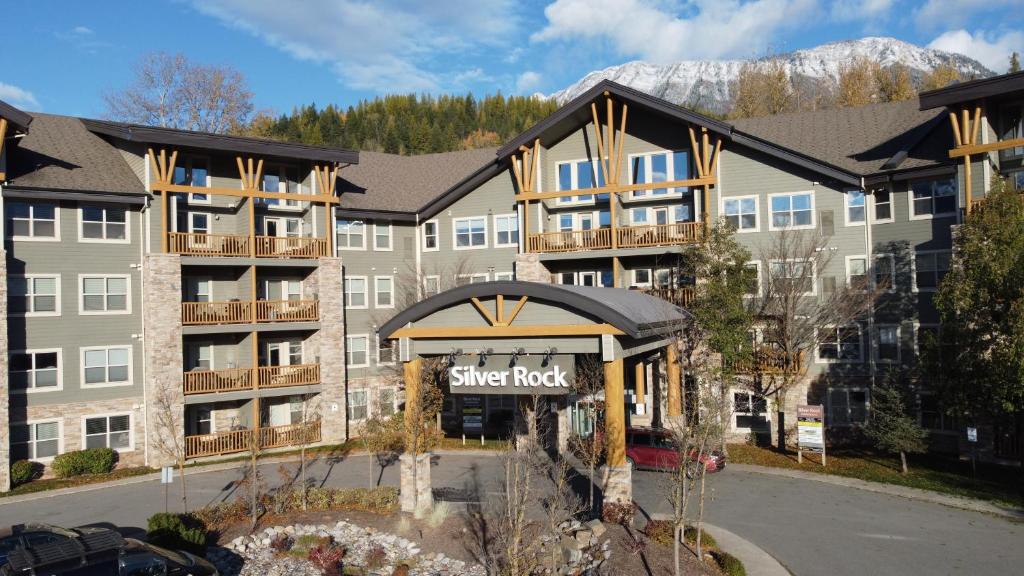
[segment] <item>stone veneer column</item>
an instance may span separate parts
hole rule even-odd
[[[335,257],[320,258],[320,264],[315,274],[315,285],[318,292],[320,319],[321,327],[317,338],[320,358],[321,386],[321,442],[332,444],[341,443],[347,440],[345,372],[345,335],[342,269],[342,259]]]
[[[181,311],[182,293],[181,260],[178,254],[150,254],[143,257],[142,274],[145,293],[144,298],[143,321],[145,356],[144,362],[146,378],[145,386],[148,462],[151,467],[173,465],[176,458],[173,441],[168,436],[177,436],[177,445],[184,446],[185,425],[183,383],[183,352]],[[168,419],[168,409],[172,420]],[[171,427],[170,421],[177,423]]]
[[[551,275],[549,271],[539,259],[539,254],[535,253],[521,253],[516,255],[515,266],[515,276],[516,280],[551,284]]]
[[[9,390],[7,312],[7,286],[6,251],[0,248],[0,319],[3,323],[0,327],[0,492],[10,491],[10,438],[9,405],[10,399]]]

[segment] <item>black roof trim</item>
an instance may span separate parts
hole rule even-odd
[[[5,102],[0,101],[0,117],[6,118],[8,122],[12,124],[23,132],[27,132],[30,125],[33,119],[31,115]]]
[[[149,193],[133,194],[117,194],[99,191],[64,191],[16,186],[4,186],[2,197],[9,198],[27,199],[62,200],[105,203],[115,203],[142,206],[148,202]]]
[[[466,195],[507,169],[508,163],[499,158],[489,162],[473,173],[417,210],[421,220],[428,220]]]
[[[739,144],[802,167],[851,185],[860,185],[860,176],[851,173],[826,163],[814,159],[748,134],[735,130],[732,135],[733,141]]]
[[[507,296],[525,296],[566,305],[570,308],[595,317],[621,330],[628,336],[636,339],[666,334],[678,329],[683,319],[689,317],[689,313],[676,306],[680,318],[663,320],[656,322],[639,322],[609,301],[603,301],[580,291],[552,284],[518,281],[492,281],[459,286],[423,300],[398,313],[379,328],[378,333],[385,338],[390,338],[394,332],[412,322],[417,321],[433,313],[457,304],[469,301],[472,297]],[[608,288],[594,288],[593,290],[608,290],[616,292],[615,297],[640,298],[658,300],[654,297],[636,291]]]
[[[924,92],[919,95],[919,110],[925,110],[1002,95],[1011,92],[1024,91],[1024,71],[957,83],[946,87]]]
[[[337,148],[276,141],[247,137],[208,133],[90,119],[82,119],[83,124],[92,132],[105,135],[123,140],[217,150],[229,152],[245,153],[291,159],[297,159],[354,164],[358,163],[358,151]]]
[[[335,212],[336,216],[356,219],[385,220],[401,222],[416,222],[417,218],[415,213],[403,212],[393,212],[374,210],[337,208]]]
[[[865,177],[865,186],[869,187],[875,185],[888,182],[912,180],[941,176],[951,175],[956,173],[956,165],[944,165],[917,167],[874,174],[870,176]]]
[[[920,130],[919,137],[908,143],[906,147],[897,152],[881,166],[881,171],[895,170],[905,161],[911,151],[924,141],[926,137],[930,136],[937,126],[947,120],[943,114],[939,114],[923,125],[916,126],[913,130]]]

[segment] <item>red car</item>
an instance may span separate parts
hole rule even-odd
[[[646,469],[666,471],[675,470],[679,464],[679,452],[675,447],[671,432],[663,429],[644,427],[635,427],[626,429],[626,451],[627,459],[634,469]],[[716,449],[702,455],[700,459],[703,463],[707,472],[716,472],[726,467],[726,456]],[[696,461],[697,455],[695,450],[690,456]]]

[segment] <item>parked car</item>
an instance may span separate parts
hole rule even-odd
[[[71,529],[39,524],[16,526],[0,533],[0,548],[4,556],[0,563],[0,576],[219,576],[216,568],[208,562],[189,553],[168,550],[130,538],[124,538],[112,529],[87,527]]]
[[[675,446],[673,437],[671,432],[665,429],[646,427],[631,427],[626,429],[626,451],[627,461],[636,469],[645,469],[666,471],[675,470],[679,465],[680,452]],[[703,464],[706,472],[714,472],[724,469],[726,465],[726,456],[717,449],[700,455],[700,460]],[[698,468],[696,462],[698,455],[695,450],[689,454],[695,465],[687,473],[692,475]]]

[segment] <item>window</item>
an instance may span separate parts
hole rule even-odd
[[[82,359],[82,386],[114,386],[131,384],[131,347],[109,347],[85,348],[81,349]]]
[[[368,339],[367,335],[352,335],[346,337],[346,358],[348,367],[363,367],[368,366]]]
[[[381,251],[392,251],[392,226],[390,222],[374,222],[374,249]]]
[[[557,191],[592,189],[604,185],[603,165],[601,161],[579,160],[580,161],[563,162],[556,164],[557,180]],[[556,202],[560,204],[580,203],[593,202],[595,197],[592,193],[573,197],[559,197]],[[601,195],[603,199],[607,199],[606,195]]]
[[[900,360],[900,327],[897,325],[876,325],[876,361],[883,363],[898,363]]]
[[[15,389],[32,391],[55,390],[61,389],[62,381],[60,363],[61,353],[59,349],[51,349],[49,350],[33,350],[11,353],[9,366],[11,387]]]
[[[750,392],[739,391],[733,393],[733,399],[734,429],[767,430],[768,425],[767,410],[767,402],[764,397]]]
[[[876,190],[874,193],[875,223],[889,222],[893,221],[891,191],[882,189],[884,190]]]
[[[934,251],[930,252],[916,252],[914,264],[915,272],[915,288],[920,291],[935,291],[942,279],[949,270],[951,255],[951,251]]]
[[[108,416],[88,417],[84,419],[83,449],[96,448],[109,448],[117,450],[131,449],[132,445],[131,436],[131,418],[129,414],[121,414]]]
[[[495,238],[495,247],[508,247],[518,245],[518,216],[514,214],[498,215],[494,216]]]
[[[1024,137],[1024,115],[1022,115],[1022,106],[1017,103],[1002,106],[1000,109],[1000,127],[1001,127],[999,140],[1003,141],[1007,140],[1018,139]],[[1018,158],[1024,155],[1024,147],[1019,146],[1005,149],[999,151],[1000,160],[1009,160]]]
[[[378,393],[379,397],[378,403],[379,405],[379,411],[382,416],[390,416],[394,414],[396,410],[396,397],[394,388],[381,388]]]
[[[382,339],[378,333],[376,336],[377,348],[377,365],[390,365],[395,363],[395,351],[394,347],[395,341],[390,339]]]
[[[38,316],[60,316],[60,275],[29,275],[27,276],[12,276],[8,278],[9,302],[9,312],[13,315]]]
[[[954,416],[947,414],[942,408],[937,397],[933,394],[928,393],[919,395],[919,405],[920,425],[927,430],[955,432],[959,429],[959,424]]]
[[[510,281],[514,280],[514,272],[496,272],[494,275],[494,279],[497,281]]]
[[[817,361],[826,363],[833,362],[858,362],[862,360],[862,340],[859,326],[855,325],[823,329],[818,346]]]
[[[480,273],[478,274],[460,274],[456,276],[456,286],[462,286],[468,284],[488,282],[489,278],[488,273]]]
[[[486,217],[473,217],[471,218],[461,218],[453,220],[454,245],[456,250],[464,249],[485,248],[487,244],[486,238],[487,234]]]
[[[366,419],[368,414],[367,407],[367,397],[368,395],[366,390],[350,390],[347,394],[347,416],[350,421],[357,421]]]
[[[82,205],[79,211],[80,217],[79,241],[117,241],[128,242],[127,230],[128,226],[127,211],[123,208]]]
[[[353,220],[337,220],[336,225],[337,247],[341,250],[365,250],[365,227],[363,221]]]
[[[344,285],[344,299],[345,307],[356,309],[367,308],[367,302],[366,294],[367,290],[367,281],[366,277],[350,276],[344,278],[343,287]]]
[[[846,256],[846,263],[847,286],[852,290],[867,291],[869,287],[868,280],[867,259],[863,256]]]
[[[423,282],[423,289],[424,297],[429,297],[438,294],[440,291],[440,276],[433,275],[431,276],[425,276]]]
[[[11,426],[11,460],[42,460],[52,458],[60,452],[61,436],[61,426],[59,421],[34,422],[19,425],[15,424]]]
[[[648,287],[652,285],[651,273],[651,269],[635,269],[632,271],[633,277],[633,286],[642,287]]]
[[[864,224],[866,216],[866,197],[863,190],[851,189],[844,194],[846,206],[846,225]]]
[[[268,165],[264,171],[261,184],[261,191],[286,194],[301,194],[301,187],[297,177],[298,169],[290,166]],[[300,202],[293,199],[265,198],[260,198],[256,201],[264,206],[295,209],[300,207]]]
[[[673,152],[660,152],[629,156],[630,184],[652,184],[677,180],[685,180],[690,178],[689,151],[675,151]],[[690,190],[686,187],[663,187],[650,189],[632,191],[630,197],[634,199],[658,197],[673,194],[684,194]]]
[[[770,230],[795,229],[805,229],[814,227],[814,220],[813,216],[814,204],[813,192],[802,192],[804,193],[770,195],[769,200],[771,208]]]
[[[745,296],[751,297],[760,295],[762,291],[761,269],[761,265],[760,261],[750,261],[745,264],[745,268],[752,269],[755,275],[755,282],[752,291],[748,292]]]
[[[946,178],[914,181],[910,184],[911,219],[919,219],[952,214],[956,211],[957,197],[957,183],[955,175]]]
[[[429,221],[424,223],[423,228],[423,251],[437,251],[439,248],[439,236],[438,221]]]
[[[172,177],[172,184],[196,187],[209,187],[209,174],[207,161],[203,158],[192,157],[188,157],[179,162],[175,167]],[[193,203],[210,204],[210,195],[201,193],[190,193],[188,202]]]
[[[768,281],[774,285],[773,290],[777,293],[785,293],[789,291],[789,286],[793,285],[798,289],[802,289],[802,293],[806,295],[812,295],[816,293],[816,272],[814,263],[806,260],[790,260],[786,261],[773,261],[769,262]]]
[[[394,308],[393,285],[394,281],[392,276],[377,276],[375,279],[375,306],[378,308]]]
[[[874,264],[873,275],[874,287],[885,290],[890,292],[895,291],[896,286],[895,279],[895,260],[893,254],[878,254],[874,256]]]
[[[129,277],[125,275],[97,275],[95,276],[80,276],[80,314],[130,313],[129,284]]]
[[[59,240],[58,212],[56,203],[32,203],[24,201],[7,201],[6,206],[6,225],[7,233],[11,238],[26,240]]]
[[[867,391],[858,389],[841,389],[833,388],[828,390],[828,403],[827,426],[841,426],[860,425],[866,423],[869,405]]]
[[[739,232],[751,232],[758,231],[758,196],[749,196],[747,197],[727,198],[723,200],[723,214],[727,223]]]

